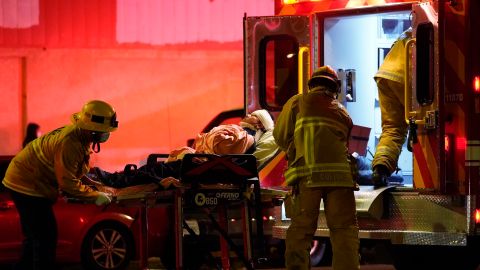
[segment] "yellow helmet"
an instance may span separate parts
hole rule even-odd
[[[72,115],[72,122],[80,128],[87,130],[99,132],[111,132],[116,130],[118,126],[118,122],[116,119],[116,113],[113,107],[109,104],[103,101],[97,100],[93,100],[86,103],[83,107],[81,111]]]

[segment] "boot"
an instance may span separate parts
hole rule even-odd
[[[376,165],[373,169],[372,180],[374,187],[374,188],[378,188],[388,186],[388,178],[390,175],[390,173],[387,167],[383,165]]]

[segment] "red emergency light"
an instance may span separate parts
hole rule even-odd
[[[475,93],[480,93],[480,76],[474,76],[473,83],[473,88]]]
[[[465,150],[466,148],[466,144],[467,142],[465,137],[457,137],[455,140],[455,145],[457,150]]]

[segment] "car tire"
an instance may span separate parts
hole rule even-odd
[[[118,270],[125,269],[129,264],[134,254],[134,243],[132,233],[122,224],[108,222],[95,225],[87,234],[83,242],[81,252],[81,259],[84,269],[95,270]]]

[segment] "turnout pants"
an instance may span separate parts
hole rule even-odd
[[[287,211],[291,219],[291,224],[287,230],[286,241],[286,248],[285,257],[287,269],[310,269],[310,251],[314,233],[316,232],[320,205],[321,200],[324,199],[325,213],[328,227],[330,231],[330,237],[333,253],[333,260],[332,265],[334,270],[350,270],[359,269],[359,250],[358,227],[356,215],[356,207],[353,189],[340,187],[306,187],[304,179],[298,183],[298,190],[292,198],[291,205]]]
[[[43,198],[30,196],[9,190],[20,217],[20,221],[24,237],[20,261],[15,265],[14,269],[21,270],[51,270],[55,269],[55,260],[57,240],[57,225],[52,206],[54,205],[50,200]]]
[[[375,154],[372,164],[372,168],[380,164],[386,166],[391,173],[396,169],[398,160],[408,131],[408,126],[405,121],[404,94],[403,84],[382,78],[376,78],[381,112],[382,132]]]

